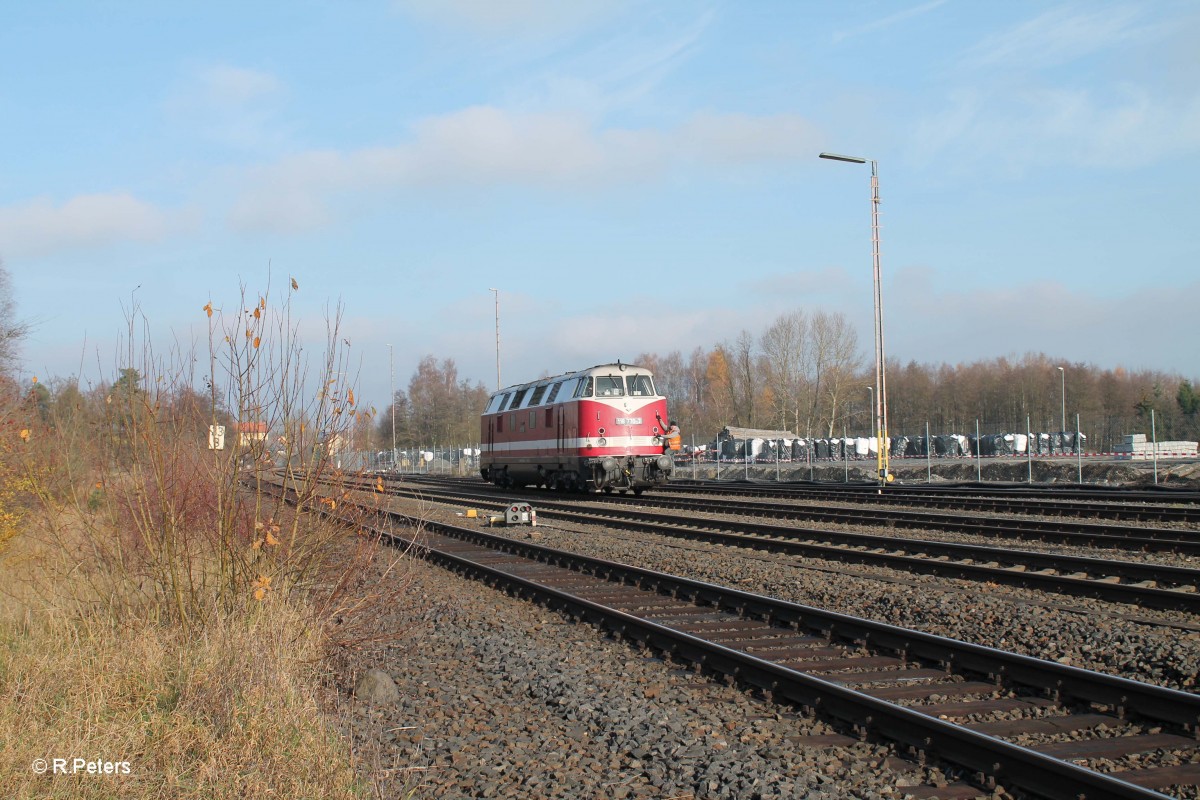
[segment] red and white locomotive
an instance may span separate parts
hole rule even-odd
[[[568,490],[642,493],[646,488],[666,483],[674,467],[666,439],[668,420],[665,398],[656,393],[652,373],[647,369],[617,362],[504,388],[492,394],[481,416],[481,476],[500,486],[536,485]]]

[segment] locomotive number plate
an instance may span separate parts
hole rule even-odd
[[[615,419],[615,424],[620,425],[638,425],[642,424],[642,417],[618,418]]]

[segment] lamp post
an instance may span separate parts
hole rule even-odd
[[[496,363],[497,385],[497,390],[501,389],[500,354],[499,297],[499,290],[495,288],[488,289],[494,293],[495,301],[495,325],[496,347]]]
[[[1065,367],[1059,366],[1056,368],[1060,371],[1062,380],[1062,407],[1061,426],[1060,431],[1066,432],[1065,431]]]
[[[887,418],[885,358],[881,278],[879,210],[880,199],[878,178],[877,161],[872,159],[821,152],[819,158],[858,164],[869,163],[871,168],[871,211],[875,352],[875,383],[873,398],[875,419],[874,432],[877,443],[877,474],[881,484],[891,481],[887,449],[884,444],[888,437]]]
[[[396,435],[395,408],[394,349],[392,344],[388,344],[389,352],[391,403],[392,454],[392,471],[397,473],[397,456]]]

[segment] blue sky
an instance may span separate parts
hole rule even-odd
[[[0,16],[0,249],[21,315],[36,324],[23,352],[25,373],[45,377],[112,373],[131,306],[141,310],[159,352],[203,335],[205,302],[236,313],[241,284],[252,294],[300,282],[293,309],[310,350],[323,345],[327,307],[341,301],[361,398],[386,406],[392,344],[397,387],[404,387],[422,355],[454,358],[462,377],[495,383],[494,286],[500,290],[502,367],[505,384],[637,354],[710,347],[795,309],[841,311],[856,323],[865,349],[872,340],[869,167],[817,159],[821,150],[865,156],[879,162],[886,336],[889,357],[949,363],[1043,351],[1066,362],[1161,369],[1199,377],[1200,246],[1195,208],[1200,175],[1200,6],[1193,2],[641,2],[637,0],[379,0],[375,2],[48,2],[6,4]]]

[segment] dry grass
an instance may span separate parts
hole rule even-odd
[[[208,623],[201,631],[186,632],[177,625],[115,620],[109,615],[72,616],[29,599],[7,597],[0,615],[0,796],[7,798],[134,798],[351,797],[360,795],[348,749],[322,717],[319,699],[323,642],[307,606],[280,592],[247,604],[243,611]],[[128,774],[35,775],[32,765],[37,758],[128,763]],[[36,565],[11,553],[0,568],[0,582],[13,587],[15,569],[25,572]]]
[[[289,306],[298,285],[294,279],[281,307],[272,310],[266,293],[223,312],[208,302],[209,350],[207,360],[176,350],[159,359],[147,338],[136,346],[135,314],[129,315],[130,343],[115,380],[84,392],[74,383],[18,390],[0,374],[0,798],[351,798],[371,793],[367,782],[356,777],[354,755],[324,714],[331,655],[376,637],[375,610],[403,596],[405,582],[393,562],[376,582],[368,579],[378,543],[333,524],[320,513],[342,495],[326,443],[344,441],[358,417],[336,319],[329,322],[328,348],[309,375]],[[271,446],[233,436],[226,450],[209,449],[211,425],[246,423],[271,431]],[[292,506],[247,479],[262,479],[273,464],[281,467],[296,495]],[[34,770],[39,758],[49,761],[49,775]]]

